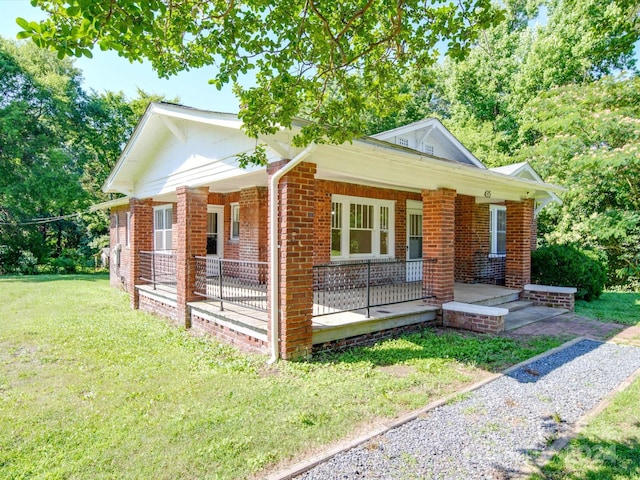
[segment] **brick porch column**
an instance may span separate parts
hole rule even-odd
[[[514,201],[506,201],[506,264],[505,287],[521,289],[530,282],[531,266],[531,241],[533,214],[533,199],[526,199],[520,202]]]
[[[253,261],[267,261],[268,213],[268,195],[266,187],[251,187],[240,191],[240,199],[239,203],[241,224],[239,242],[239,259]]]
[[[139,305],[139,295],[134,285],[144,283],[140,279],[140,251],[153,251],[153,203],[151,199],[140,200],[136,198],[131,198],[129,204],[130,212],[130,238],[129,253],[130,257],[129,272],[127,280],[127,286],[130,296],[130,304],[132,309],[138,309]]]
[[[476,211],[475,198],[467,195],[457,195],[455,205],[455,280],[460,282],[473,283],[475,275],[474,268],[474,255],[477,250],[475,233]]]
[[[423,284],[426,290],[429,286],[430,279],[428,273],[429,268],[433,268],[432,284],[433,288],[433,297],[426,300],[428,304],[439,306],[454,299],[455,265],[455,209],[456,191],[452,189],[442,188],[436,190],[422,190],[423,208],[423,258],[436,258],[437,262],[433,265],[424,262]]]
[[[281,179],[279,185],[279,233],[278,237],[280,248],[280,313],[279,317],[280,355],[282,359],[293,359],[310,355],[312,348],[313,277],[315,177],[316,167],[314,163],[301,162]],[[269,166],[268,173],[272,175],[287,162],[279,162]],[[268,336],[271,342],[272,333],[270,323]],[[268,278],[271,283],[273,278]]]
[[[187,305],[188,302],[195,301],[201,298],[193,294],[195,287],[195,256],[206,256],[207,217],[208,187],[190,188],[185,186],[177,188],[177,221],[173,233],[173,244],[176,251],[177,311],[177,321],[184,322],[185,328],[190,328],[191,321]]]

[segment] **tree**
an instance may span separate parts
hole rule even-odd
[[[240,113],[248,134],[255,137],[275,131],[277,125],[289,126],[294,116],[301,115],[313,121],[294,139],[299,145],[314,141],[344,142],[365,131],[364,111],[382,118],[398,108],[403,95],[398,80],[436,62],[438,41],[447,41],[447,55],[461,59],[482,28],[501,21],[502,11],[488,0],[461,0],[456,3],[431,3],[418,0],[361,0],[353,2],[319,2],[315,0],[219,0],[208,2],[196,0],[122,0],[110,2],[92,2],[84,0],[34,0],[50,17],[39,23],[18,19],[22,38],[31,37],[37,45],[55,49],[60,57],[90,55],[92,47],[109,49],[132,61],[148,59],[160,76],[168,76],[184,70],[212,65],[218,68],[212,82],[219,87],[232,81],[242,106]],[[239,77],[250,71],[255,72],[256,86],[245,88],[236,83]]]
[[[81,74],[69,59],[59,60],[54,54],[31,44],[17,43],[0,38],[0,84],[2,88],[0,99],[0,273],[18,268],[24,258],[40,263],[67,254],[78,257],[73,251],[90,254],[90,245],[98,246],[94,240],[108,232],[108,220],[103,212],[85,213],[90,204],[108,199],[100,189],[119,156],[123,146],[149,101],[162,100],[162,97],[139,91],[139,98],[129,102],[122,93],[88,94],[80,88]]]
[[[609,284],[635,286],[640,285],[640,157],[640,78],[635,76],[628,78],[606,78],[584,85],[572,85],[550,90],[528,103],[523,113],[522,130],[524,135],[537,139],[534,145],[525,147],[517,154],[520,158],[529,160],[538,171],[550,181],[567,186],[569,190],[562,197],[564,203],[545,210],[539,221],[540,230],[547,242],[562,243],[575,243],[599,251],[607,262],[609,269]]]

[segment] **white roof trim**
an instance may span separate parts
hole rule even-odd
[[[118,206],[129,205],[131,197],[126,196],[101,203],[91,205],[89,209],[91,213],[99,210],[104,210]]]

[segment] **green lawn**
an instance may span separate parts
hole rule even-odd
[[[609,480],[640,479],[640,410],[637,405],[640,394],[640,378],[627,389],[619,394],[604,412],[596,418],[563,450],[556,455],[543,470],[544,476],[534,475],[531,480],[555,479],[584,480]]]
[[[198,338],[155,317],[129,310],[127,295],[109,287],[106,276],[39,276],[0,279],[0,478],[123,478],[132,479],[245,478],[282,461],[297,458],[337,439],[350,435],[370,424],[422,406],[498,370],[560,344],[556,338],[527,341],[485,336],[438,334],[430,331],[308,362],[265,364],[266,357],[242,354],[209,338]]]
[[[610,291],[603,293],[599,299],[590,302],[580,301],[576,301],[575,311],[580,315],[606,322],[613,322],[628,325],[636,325],[640,324],[640,293],[636,292],[620,292]]]

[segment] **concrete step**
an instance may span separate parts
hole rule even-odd
[[[534,305],[535,304],[531,301],[515,300],[517,301],[513,301],[497,305],[494,307],[504,308],[512,312],[518,311]]]
[[[511,312],[504,317],[504,330],[509,331],[514,330],[520,327],[536,322],[557,316],[567,312],[569,310],[540,306],[530,306],[519,310]]]
[[[502,304],[518,301],[520,292],[516,291],[511,293],[490,298],[486,298],[479,301],[469,302],[477,305],[490,306],[498,306]]]

